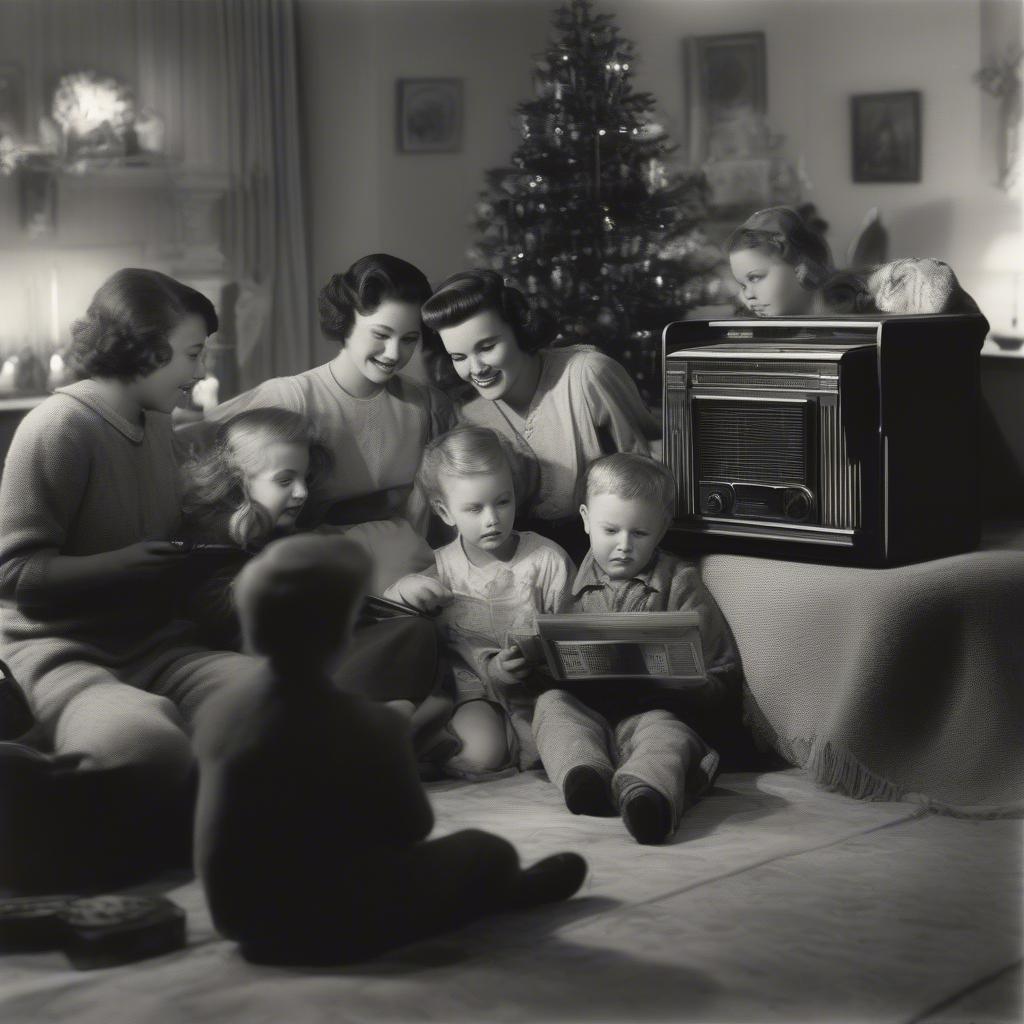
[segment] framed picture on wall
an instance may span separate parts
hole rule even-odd
[[[854,182],[910,183],[921,181],[921,93],[916,91],[856,95],[851,97],[852,175]]]
[[[686,136],[689,162],[695,166],[709,159],[747,158],[758,148],[767,106],[765,36],[762,31],[739,34],[689,37],[684,41],[684,78],[686,85],[685,108],[687,120]]]
[[[411,153],[454,152],[461,148],[463,116],[463,80],[456,78],[418,78],[414,79],[399,79],[397,83],[397,142],[399,151]]]

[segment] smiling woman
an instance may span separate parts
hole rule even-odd
[[[180,842],[187,817],[192,756],[187,734],[206,695],[252,663],[237,654],[213,653],[201,645],[192,627],[177,616],[177,583],[184,565],[182,549],[172,543],[180,518],[180,489],[169,414],[182,391],[195,381],[205,338],[218,327],[214,308],[202,294],[154,270],[119,270],[100,287],[83,318],[75,323],[69,358],[81,378],[50,396],[25,417],[13,438],[0,488],[0,599],[6,603],[0,654],[24,691],[42,733],[58,758],[65,754],[90,772],[62,774],[59,784],[48,778],[49,760],[33,751],[0,764],[12,773],[1,779],[8,835],[21,841],[3,867],[0,885],[38,884],[60,888],[148,862],[157,852],[143,847],[151,824],[151,839]],[[66,828],[78,836],[73,851],[61,852],[52,837]]]
[[[321,290],[318,302],[322,334],[341,345],[337,356],[328,363],[295,376],[272,379],[207,413],[207,419],[220,424],[246,409],[276,406],[301,414],[314,424],[334,458],[334,468],[311,490],[304,517],[310,523],[352,524],[403,517],[421,534],[426,529],[429,511],[412,486],[424,446],[455,423],[451,402],[437,390],[400,375],[425,334],[419,308],[431,292],[426,278],[417,267],[388,254],[373,254],[360,259],[345,272],[333,275]]]
[[[537,485],[520,505],[521,525],[554,540],[579,559],[588,546],[578,518],[585,469],[595,458],[616,452],[650,453],[650,442],[660,437],[660,426],[646,406],[624,367],[592,346],[551,347],[559,326],[546,314],[530,306],[525,296],[492,271],[472,270],[449,277],[423,307],[424,323],[438,332],[440,340],[433,353],[433,369],[439,382],[450,381],[453,373],[476,393],[459,408],[462,420],[493,429],[511,442],[524,464],[535,465]]]

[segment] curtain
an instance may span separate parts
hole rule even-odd
[[[221,267],[217,252],[191,253],[186,243],[183,258],[174,256],[173,219],[161,212],[171,197],[156,191],[145,209],[126,193],[122,219],[134,218],[133,224],[92,225],[86,230],[67,206],[58,209],[59,231],[45,248],[23,246],[17,225],[0,210],[0,232],[16,239],[13,249],[0,238],[0,271],[27,266],[12,283],[0,278],[0,306],[10,309],[9,299],[27,307],[17,334],[47,350],[55,345],[50,325],[53,283],[76,248],[65,239],[95,247],[100,254],[86,267],[77,267],[75,282],[93,289],[114,266],[107,266],[103,254],[165,269],[197,284],[237,283],[238,302],[225,313],[224,341],[234,325],[239,387],[245,389],[269,377],[308,370],[314,358],[300,144],[294,12],[292,0],[0,0],[0,63],[15,63],[24,71],[28,136],[34,138],[39,116],[48,109],[54,83],[66,71],[92,69],[114,75],[134,88],[138,107],[154,111],[163,123],[169,176],[179,194],[224,193],[220,223],[213,226],[212,250],[219,248],[225,258]],[[87,298],[62,286],[60,310],[62,324],[81,311]],[[4,179],[0,197],[14,188]]]
[[[140,85],[156,110],[165,111],[169,139],[187,170],[224,172],[229,185],[224,203],[223,246],[237,291],[234,315],[238,385],[242,391],[270,377],[296,373],[313,366],[314,342],[308,298],[308,263],[299,128],[296,40],[293,0],[136,0],[140,27]]]
[[[291,0],[217,0],[228,96],[226,134],[227,161],[233,184],[228,197],[225,221],[226,249],[240,284],[237,311],[237,352],[240,387],[246,389],[269,377],[300,372],[313,365],[314,346],[308,297],[308,265],[300,147],[294,11]]]

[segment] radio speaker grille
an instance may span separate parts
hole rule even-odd
[[[694,399],[693,409],[698,470],[698,479],[707,480],[808,484],[808,407],[806,403],[757,402]]]

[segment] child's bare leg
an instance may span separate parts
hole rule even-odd
[[[417,707],[411,701],[403,699],[394,699],[386,702],[386,705],[399,714],[411,724]]]
[[[619,755],[619,766],[612,779],[612,788],[616,803],[631,834],[642,844],[660,843],[674,833],[685,810],[710,787],[718,770],[718,755],[705,744],[695,731],[665,710],[652,710],[623,719],[616,728],[615,739]]]
[[[606,816],[616,813],[611,801],[610,785],[614,769],[612,754],[612,736],[608,723],[599,713],[588,707],[565,690],[547,690],[537,699],[533,720],[533,729],[542,762],[550,780],[562,790],[568,809],[575,814]]]
[[[459,753],[448,761],[448,766],[457,772],[472,775],[496,772],[510,765],[511,754],[509,748],[506,718],[503,711],[485,699],[473,699],[457,706],[450,721],[450,728],[462,744]]]

